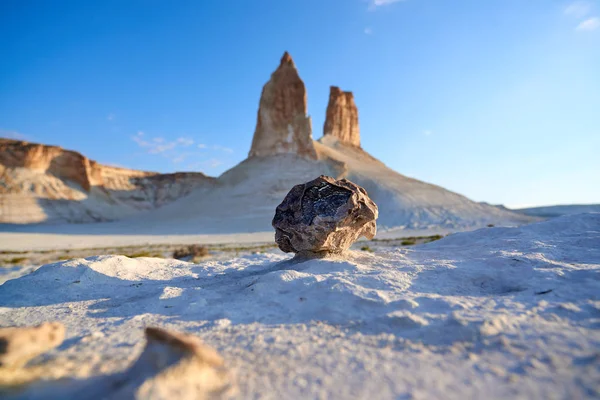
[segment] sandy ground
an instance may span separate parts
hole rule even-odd
[[[175,258],[185,261],[199,262],[204,261],[223,261],[238,257],[252,254],[269,252],[282,255],[273,240],[268,242],[218,243],[211,243],[199,245],[195,243],[169,243],[109,246],[104,246],[84,248],[64,248],[36,249],[30,246],[25,250],[0,250],[0,285],[9,279],[14,279],[34,271],[42,265],[78,258],[85,258],[98,255],[122,255],[132,258],[138,258],[145,257],[170,259]],[[443,235],[429,235],[431,236],[407,237],[396,239],[386,239],[358,240],[351,249],[370,252],[378,251],[382,248],[413,246],[441,239]],[[190,248],[195,248],[194,255],[190,252]],[[94,241],[96,245],[101,244]],[[200,249],[204,251],[199,254]]]
[[[215,244],[267,242],[273,241],[274,232],[266,232],[233,234],[189,235],[97,235],[75,234],[20,232],[0,232],[0,251],[46,250],[78,249],[114,246],[134,246],[160,244]]]
[[[0,251],[10,251],[84,249],[93,248],[172,244],[176,245],[193,244],[203,244],[207,245],[230,244],[274,243],[274,231],[269,231],[246,233],[218,234],[180,234],[176,235],[160,234],[119,234],[119,226],[114,234],[89,234],[90,227],[97,228],[101,233],[102,224],[74,225],[43,225],[38,227],[28,226],[17,227],[4,225],[0,225]],[[403,229],[397,228],[378,231],[377,239],[396,239],[414,236],[446,235],[457,230],[445,229],[436,227],[428,229]]]
[[[553,399],[596,398],[600,395],[600,214],[579,214],[516,228],[490,228],[455,234],[435,242],[409,248],[380,245],[372,251],[355,251],[344,257],[300,262],[275,251],[195,264],[173,260],[103,256],[71,260],[41,267],[33,273],[0,285],[0,326],[36,324],[50,319],[66,324],[69,337],[61,347],[38,360],[69,376],[84,378],[122,369],[142,350],[142,327],[154,325],[195,333],[221,353],[233,375],[239,398],[361,398],[394,399],[535,398]],[[44,393],[33,388],[21,397],[43,398]]]

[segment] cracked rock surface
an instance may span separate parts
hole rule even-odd
[[[275,229],[275,240],[282,251],[308,255],[315,254],[340,253],[346,250],[362,235],[371,240],[376,232],[376,220],[378,216],[378,207],[369,197],[365,189],[345,179],[339,180],[323,175],[305,184],[295,185],[276,210],[272,225]]]

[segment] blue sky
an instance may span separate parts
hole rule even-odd
[[[250,147],[261,89],[286,49],[291,53],[307,88],[314,139],[321,137],[330,84],[353,91],[358,104],[363,148],[399,172],[459,192],[475,200],[514,206],[600,202],[600,1],[509,0],[369,0],[154,1],[150,0],[52,1],[3,0],[0,5],[0,136],[18,137],[76,150],[102,163],[163,172],[194,170],[216,176],[244,159]]]

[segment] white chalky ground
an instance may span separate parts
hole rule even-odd
[[[374,253],[354,252],[346,259],[314,260],[296,264],[280,253],[257,254],[230,260],[192,264],[173,260],[100,256],[47,265],[30,274],[0,285],[0,326],[36,324],[54,319],[67,325],[67,338],[61,347],[38,359],[78,378],[124,369],[143,347],[143,327],[151,325],[195,333],[227,359],[240,398],[364,398],[375,399],[496,398],[592,398],[600,396],[600,213],[568,216],[517,228],[490,228],[455,234],[436,242],[411,248],[387,248]]]

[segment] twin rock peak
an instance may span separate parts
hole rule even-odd
[[[317,159],[317,153],[313,144],[311,119],[307,112],[307,95],[304,83],[300,77],[293,60],[289,53],[285,52],[278,67],[263,88],[258,109],[257,122],[249,157],[260,157],[284,153],[293,153],[306,158]],[[353,146],[360,147],[360,137],[358,119],[358,112],[352,92],[345,92],[336,86],[331,86],[323,132],[324,136],[331,135],[344,144]]]

